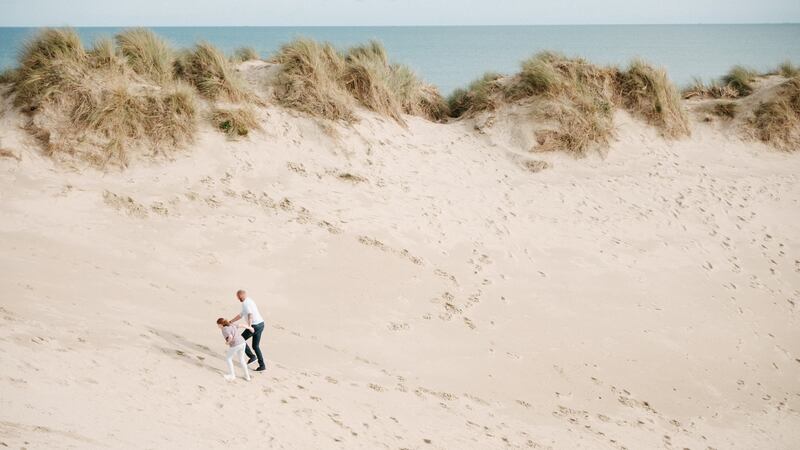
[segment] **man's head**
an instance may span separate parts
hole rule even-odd
[[[247,296],[245,291],[243,290],[238,290],[236,294],[236,295],[240,302],[243,302],[246,298]]]

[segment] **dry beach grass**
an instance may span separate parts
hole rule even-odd
[[[643,119],[660,130],[665,137],[678,138],[689,134],[688,120],[675,89],[664,71],[637,60],[624,70],[612,67],[599,67],[581,58],[570,58],[554,52],[543,52],[523,62],[519,73],[511,77],[490,73],[475,81],[465,90],[456,91],[450,98],[450,104],[455,116],[484,111],[492,111],[505,104],[519,102],[532,103],[534,121],[549,122],[551,126],[538,131],[538,150],[564,150],[583,157],[591,148],[606,148],[613,134],[613,117],[615,108],[622,108]]]
[[[625,68],[597,66],[585,60],[546,51],[522,62],[520,72],[511,76],[489,73],[445,100],[436,89],[418,78],[407,66],[391,62],[383,46],[375,41],[339,50],[328,44],[303,38],[287,43],[265,64],[251,48],[241,48],[230,58],[209,43],[199,43],[192,48],[177,51],[150,30],[138,28],[123,31],[112,39],[99,39],[87,51],[71,29],[46,29],[29,41],[20,56],[19,66],[2,76],[12,87],[15,105],[26,110],[31,118],[28,127],[50,155],[75,155],[98,166],[127,164],[130,153],[167,154],[193,140],[201,116],[210,116],[218,129],[220,110],[235,111],[240,117],[222,121],[225,131],[238,133],[261,128],[242,113],[248,103],[262,108],[270,96],[261,92],[268,88],[279,104],[322,119],[356,123],[363,108],[407,126],[407,116],[418,116],[435,122],[522,107],[528,111],[527,126],[535,136],[533,147],[539,151],[564,151],[579,157],[592,150],[604,151],[615,134],[614,112],[621,108],[656,128],[665,138],[676,139],[691,134],[684,104],[664,71],[637,59]],[[717,117],[753,116],[738,128],[755,130],[749,135],[787,151],[796,148],[796,126],[791,80],[771,98],[759,105],[723,103],[710,106]],[[739,99],[750,98],[762,76],[738,65],[711,86],[698,82],[683,93],[686,98]],[[275,65],[275,73],[254,86],[240,75],[238,64]],[[797,69],[786,61],[771,76],[785,78]]]

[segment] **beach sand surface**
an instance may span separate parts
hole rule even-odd
[[[134,161],[126,170],[98,171],[46,158],[20,126],[25,120],[6,103],[0,122],[0,145],[14,153],[0,162],[0,445],[15,448],[427,448],[792,449],[800,445],[800,157],[741,139],[720,124],[693,123],[693,137],[667,142],[651,128],[619,112],[615,139],[606,153],[577,160],[565,155],[529,153],[526,139],[501,120],[488,129],[471,120],[442,125],[407,116],[407,128],[364,111],[354,126],[327,125],[274,106],[258,110],[264,130],[234,142],[208,128],[192,146],[170,157]],[[238,313],[237,289],[246,289],[267,320],[262,345],[269,369],[248,382],[223,380],[225,346],[214,320]],[[538,172],[540,159],[553,166]]]

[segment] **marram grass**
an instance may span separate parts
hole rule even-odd
[[[578,156],[607,146],[614,132],[614,111],[621,108],[658,129],[667,139],[689,135],[689,123],[677,90],[663,71],[637,59],[624,68],[595,65],[581,58],[572,58],[553,52],[542,52],[522,62],[518,73],[508,76],[489,72],[445,100],[436,88],[420,79],[409,67],[391,61],[383,45],[375,41],[339,50],[327,43],[300,38],[283,45],[268,62],[277,64],[267,86],[250,85],[239,75],[236,63],[259,59],[259,55],[250,47],[239,48],[229,57],[212,45],[204,42],[177,52],[150,30],[139,28],[125,30],[113,37],[96,40],[87,50],[73,29],[43,29],[21,48],[17,67],[1,73],[0,82],[11,86],[15,105],[31,115],[29,130],[41,141],[48,154],[74,154],[99,165],[125,165],[134,149],[141,148],[163,153],[192,141],[201,115],[229,136],[243,136],[260,127],[251,102],[257,89],[271,88],[277,103],[315,117],[346,122],[356,121],[361,107],[405,125],[409,114],[437,122],[497,110],[511,104],[530,105],[538,150],[562,150]],[[770,75],[784,78],[776,94],[745,112],[736,99],[751,95],[760,86],[760,74],[738,65],[718,81],[708,84],[698,81],[683,93],[685,97],[721,98],[713,113],[731,119],[741,117],[755,137],[781,149],[797,149],[800,142],[800,84],[797,67],[785,61]]]
[[[202,42],[195,45],[193,49],[183,51],[175,61],[174,68],[176,76],[194,85],[200,94],[212,100],[223,99],[236,102],[246,100],[249,96],[243,82],[231,66],[229,61],[222,52],[209,43]]]

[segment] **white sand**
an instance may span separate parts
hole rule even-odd
[[[326,131],[313,121],[271,106],[263,112],[264,131],[236,144],[207,129],[196,144],[169,162],[136,161],[126,172],[76,171],[45,158],[19,127],[22,118],[8,111],[0,120],[0,144],[22,158],[0,160],[0,445],[16,448],[450,448],[798,448],[800,444],[800,157],[739,140],[714,124],[693,123],[693,138],[667,144],[650,128],[619,114],[617,138],[605,159],[545,155],[554,167],[535,174],[523,168],[526,140],[500,122],[481,135],[470,121],[441,126],[410,117],[408,130],[368,114],[351,130]],[[222,380],[224,344],[214,320],[238,312],[237,288],[247,288],[268,320],[263,345],[270,369],[248,382]],[[360,182],[339,178],[346,173],[365,179]]]

